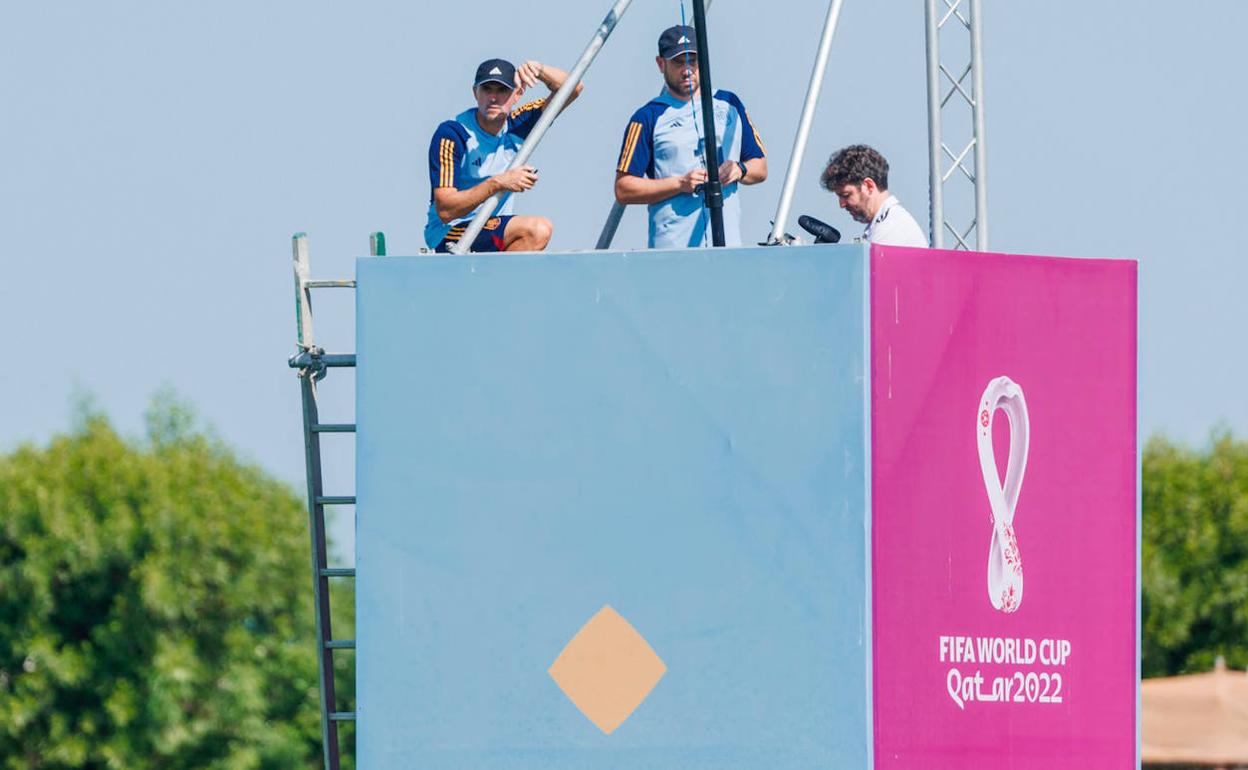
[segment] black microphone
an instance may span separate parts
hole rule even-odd
[[[798,224],[809,233],[815,237],[815,243],[838,243],[841,237],[840,232],[834,227],[815,218],[805,215],[801,215],[798,219]]]

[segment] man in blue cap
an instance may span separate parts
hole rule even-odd
[[[681,25],[666,29],[659,38],[657,64],[665,84],[659,95],[634,113],[627,128],[616,169],[615,196],[621,204],[647,204],[649,216],[648,245],[652,248],[684,248],[710,245],[709,216],[700,190],[709,173],[716,173],[723,187],[723,210],[726,246],[741,246],[739,185],[763,182],[768,174],[763,144],[740,99],[730,91],[718,90],[713,94],[718,155],[708,162],[699,97],[699,77],[694,28]]]
[[[504,195],[470,248],[475,252],[502,251],[535,251],[545,249],[554,229],[546,217],[513,215],[513,194],[531,189],[537,181],[537,171],[529,165],[507,170],[547,105],[546,97],[515,107],[525,92],[540,81],[553,93],[566,81],[567,72],[529,59],[517,68],[504,59],[490,59],[478,66],[472,90],[477,105],[438,125],[431,142],[429,152],[431,196],[425,235],[426,245],[441,253],[459,241],[480,207],[497,192]],[[582,92],[580,83],[570,96],[569,103]]]

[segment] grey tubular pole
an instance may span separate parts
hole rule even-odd
[[[613,240],[625,210],[625,205],[615,201],[613,204],[594,249],[601,250],[609,249]]]
[[[941,129],[939,31],[935,4],[937,0],[925,0],[928,109],[929,185],[929,235],[932,248],[943,249],[943,185],[941,175]]]
[[[563,84],[554,95],[510,166],[509,170],[526,164],[552,123],[567,103],[576,87],[633,0],[617,0],[597,29],[578,61]],[[480,233],[485,223],[493,214],[503,194],[499,192],[487,200],[479,209],[461,238],[451,249],[454,254],[462,254],[468,251],[472,243]]]
[[[800,166],[806,149],[818,99],[826,69],[826,65],[843,0],[831,0],[809,85],[775,217],[772,232],[768,240],[769,245],[781,243],[790,212]]]
[[[716,135],[715,119],[709,49],[704,0],[693,0],[694,24],[700,79],[699,88],[703,122],[704,158],[708,178],[703,187],[704,202],[709,212],[713,247],[722,247],[726,245],[724,229],[722,185],[718,177],[719,157],[719,146]]]
[[[981,252],[989,250],[989,236],[987,206],[987,187],[984,106],[983,104],[985,91],[983,77],[981,18],[982,0],[970,0],[971,54],[974,84],[973,118],[974,124],[975,146],[974,151],[975,167],[976,249]]]

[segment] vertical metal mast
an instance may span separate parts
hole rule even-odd
[[[718,175],[719,161],[719,148],[716,136],[715,119],[705,9],[703,0],[693,0],[695,38],[698,52],[699,90],[704,128],[704,158],[708,178],[703,187],[703,195],[709,212],[713,247],[725,247],[722,188]]]
[[[984,121],[981,16],[982,0],[925,0],[926,20],[929,143],[930,234],[932,247],[944,248],[946,232],[953,238],[952,248],[971,249],[968,239],[974,231],[975,250],[988,251],[987,183]],[[966,32],[968,59],[961,56],[962,46],[954,45],[957,59],[963,66],[946,66],[942,48],[942,32],[948,24],[960,39],[962,30]],[[972,158],[973,169],[967,167],[968,155]],[[950,144],[961,149],[955,153]]]

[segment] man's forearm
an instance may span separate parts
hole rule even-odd
[[[558,67],[554,67],[547,64],[542,64],[542,75],[537,77],[549,90],[553,97],[555,91],[562,89],[564,82],[568,80],[568,74]],[[580,93],[585,90],[585,84],[580,81],[568,96],[568,103],[566,107],[576,100]]]
[[[681,193],[681,177],[669,177],[658,179],[653,179],[635,176],[630,174],[622,174],[617,177],[615,185],[615,194],[617,202],[624,204],[646,204],[657,203],[673,197]]]
[[[503,190],[493,176],[466,190],[460,190],[453,188],[437,188],[434,194],[436,211],[440,219],[445,223],[465,216],[474,210],[493,195]]]
[[[553,94],[559,90],[567,79],[568,73],[558,68],[544,63],[539,78],[550,91]],[[578,97],[583,89],[583,83],[578,83],[575,89],[570,93],[568,101],[569,104]]]

